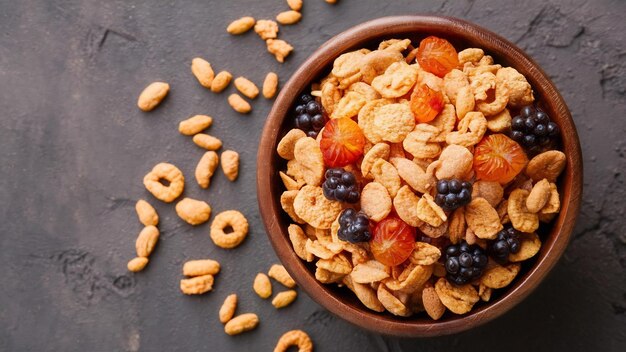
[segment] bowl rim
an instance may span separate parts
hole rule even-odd
[[[277,256],[294,279],[313,300],[334,314],[362,328],[383,334],[409,337],[426,337],[452,334],[485,324],[510,310],[530,294],[544,279],[561,257],[569,242],[580,207],[582,190],[582,156],[579,140],[573,120],[564,100],[553,83],[541,68],[522,50],[502,37],[475,24],[453,17],[429,15],[407,15],[376,18],[352,27],[328,40],[303,62],[281,90],[267,118],[259,145],[257,159],[257,192],[259,208],[268,236]],[[517,279],[515,285],[496,300],[466,314],[439,321],[413,321],[371,311],[364,307],[356,308],[344,302],[326,289],[314,277],[301,259],[296,256],[284,227],[281,228],[279,215],[282,210],[273,198],[272,183],[278,172],[270,162],[274,156],[285,114],[302,89],[303,81],[306,88],[329,64],[319,64],[332,55],[331,62],[348,48],[382,37],[388,37],[414,31],[418,33],[426,30],[430,32],[450,32],[457,36],[481,42],[481,47],[488,53],[503,53],[509,59],[523,65],[528,72],[539,84],[533,84],[533,88],[558,114],[563,142],[563,150],[566,154],[567,164],[563,174],[562,209],[547,236],[552,242],[542,244],[541,256],[523,277]]]

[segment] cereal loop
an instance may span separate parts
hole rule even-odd
[[[210,236],[214,243],[218,246],[225,249],[230,249],[238,246],[247,236],[249,227],[247,219],[239,211],[233,210],[228,210],[218,214],[213,221],[210,228]],[[232,232],[226,233],[225,230],[228,226],[232,228]]]
[[[156,198],[167,203],[172,202],[181,195],[184,189],[184,177],[181,171],[174,165],[167,163],[158,163],[144,178],[143,183],[147,190]],[[160,182],[162,179],[170,183],[167,186]]]
[[[297,347],[299,352],[313,352],[313,344],[309,336],[304,331],[300,330],[291,330],[282,335],[279,340],[273,352],[283,352],[287,351],[290,347],[295,346]]]

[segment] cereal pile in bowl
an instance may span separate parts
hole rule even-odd
[[[520,271],[522,262],[531,258],[540,250],[542,233],[560,211],[560,199],[556,182],[566,163],[566,156],[559,149],[559,128],[537,105],[532,88],[523,75],[513,68],[500,66],[480,48],[468,48],[459,52],[445,39],[431,36],[422,40],[416,49],[408,39],[383,41],[376,50],[361,49],[344,54],[335,59],[331,72],[298,99],[291,113],[293,128],[284,135],[277,146],[277,154],[287,162],[280,175],[286,189],[279,198],[282,208],[292,221],[288,233],[297,257],[315,265],[315,278],[322,283],[346,286],[369,309],[404,317],[424,312],[436,321],[449,311],[455,314],[467,314],[480,301],[488,302],[493,292],[511,284]]]

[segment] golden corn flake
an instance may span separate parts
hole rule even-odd
[[[408,134],[412,131],[415,126],[415,119],[411,110],[407,104],[388,104],[383,106],[382,106],[375,111],[373,124],[378,134],[383,140],[394,143],[399,143],[403,141]]]
[[[331,225],[340,213],[342,209],[341,203],[329,200],[324,196],[322,188],[317,186],[305,185],[298,193],[294,200],[293,206],[296,215],[303,220],[315,228],[324,229],[330,229]]]
[[[495,209],[491,206],[487,200],[480,198],[474,198],[465,208],[465,217],[468,226],[478,238],[485,239],[495,239],[498,233],[503,227],[501,223],[498,214]]]

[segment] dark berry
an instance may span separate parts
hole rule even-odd
[[[335,168],[331,169],[328,169],[325,174],[325,181],[322,187],[324,195],[327,199],[350,203],[356,203],[359,201],[360,195],[359,189],[355,175],[341,168]]]
[[[559,134],[558,126],[553,122],[551,122],[549,116],[545,112],[530,106],[525,106],[520,111],[520,116],[517,116],[512,119],[510,137],[519,143],[528,151],[532,153],[539,152],[550,144],[551,140],[557,138]]]
[[[309,94],[303,94],[299,99],[297,104],[293,110],[295,123],[296,128],[303,130],[309,137],[316,138],[319,132],[324,126],[326,122],[323,114],[321,105]]]
[[[361,212],[357,213],[353,208],[348,208],[343,210],[339,217],[339,229],[337,234],[339,239],[353,243],[370,241],[371,233],[368,216]]]
[[[510,253],[517,253],[520,249],[519,232],[512,227],[508,226],[499,232],[498,233],[496,239],[489,244],[488,251],[491,257],[501,264],[506,264],[508,261],[508,257]]]
[[[476,245],[469,245],[463,240],[459,245],[450,245],[445,249],[444,264],[447,274],[448,280],[457,285],[463,285],[479,278],[482,274],[488,260],[487,257],[482,248]]]
[[[534,114],[535,112],[535,110],[533,106],[525,106],[520,110],[520,114],[525,117],[528,117]]]
[[[435,202],[445,210],[447,211],[451,211],[467,204],[471,201],[472,185],[470,182],[453,179],[447,180],[439,180],[436,185],[437,193],[435,196]]]

